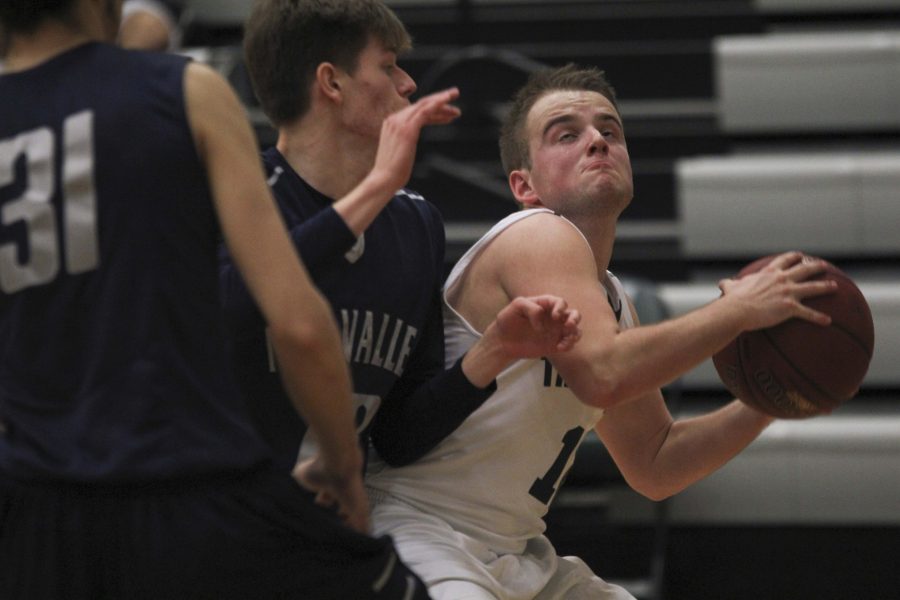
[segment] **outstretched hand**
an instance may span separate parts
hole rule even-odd
[[[577,310],[569,308],[565,300],[556,296],[545,295],[532,297],[517,297],[499,312],[494,323],[501,344],[505,352],[514,358],[534,358],[571,349],[581,337],[580,323],[581,315]]]
[[[334,509],[347,526],[359,532],[368,534],[370,531],[368,498],[363,485],[362,475],[359,469],[345,475],[331,472],[318,455],[298,463],[293,470],[293,477],[303,487],[316,494],[314,502],[326,508]]]
[[[461,115],[460,110],[451,104],[459,95],[457,87],[426,95],[407,107],[388,116],[382,124],[379,143],[372,174],[384,178],[387,187],[393,191],[406,185],[411,175],[419,138],[422,128],[428,125],[447,124]]]
[[[760,270],[737,279],[726,279],[719,282],[719,286],[726,298],[744,303],[748,321],[745,330],[759,329],[775,325],[790,318],[799,318],[821,325],[828,325],[832,322],[830,316],[803,304],[804,299],[835,292],[838,286],[834,281],[823,279],[809,280],[827,269],[827,265],[824,261],[806,256],[799,252],[789,252],[779,255]]]
[[[565,300],[556,296],[545,295],[530,297],[517,297],[501,310],[483,332],[482,336],[463,357],[462,368],[464,374],[472,384],[484,388],[507,367],[518,359],[535,358],[569,350],[577,343],[581,336],[580,322],[581,316],[577,310],[569,308]]]

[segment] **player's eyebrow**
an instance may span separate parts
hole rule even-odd
[[[619,118],[612,114],[606,113],[600,113],[595,119],[596,122],[611,122],[618,126],[619,129],[623,129],[623,126]]]
[[[576,115],[569,113],[564,113],[551,118],[545,124],[542,131],[542,137],[555,126],[559,124],[564,124],[572,122],[576,120]],[[619,118],[612,114],[608,113],[600,113],[593,118],[595,123],[611,122],[616,125],[619,129],[623,129],[623,126]]]
[[[549,130],[555,126],[562,123],[569,123],[575,121],[576,119],[575,115],[571,113],[566,113],[554,117],[549,120],[544,126],[542,130],[542,137],[546,135]]]

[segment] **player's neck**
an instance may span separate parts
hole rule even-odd
[[[91,40],[88,34],[76,30],[62,23],[51,21],[38,28],[35,32],[28,34],[15,34],[10,37],[8,49],[4,63],[4,72],[9,73],[27,70],[41,64],[54,57]]]
[[[616,219],[599,219],[595,217],[581,219],[569,217],[585,236],[592,249],[598,269],[598,277],[604,277],[610,264],[615,240],[616,226]]]
[[[375,149],[369,149],[370,143],[355,136],[344,133],[322,121],[306,117],[295,125],[280,128],[277,147],[290,165],[305,181],[318,191],[335,200],[339,199],[356,187],[370,171],[374,163]]]

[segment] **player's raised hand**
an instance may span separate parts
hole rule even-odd
[[[504,349],[510,356],[517,358],[534,358],[571,349],[581,337],[580,322],[581,316],[578,311],[569,307],[564,299],[550,295],[529,297],[516,297],[495,318],[494,325],[498,338]]]
[[[315,502],[325,507],[334,509],[348,527],[367,534],[370,532],[368,499],[363,484],[362,476],[359,470],[344,474],[333,473],[318,454],[316,456],[298,463],[293,470],[293,478],[304,487],[316,494]]]
[[[422,128],[428,125],[448,124],[461,114],[459,109],[451,104],[460,95],[457,87],[426,95],[407,107],[388,116],[382,124],[378,149],[371,175],[377,178],[384,178],[385,186],[392,191],[399,189],[407,183],[411,175],[419,138]]]
[[[822,325],[830,325],[830,317],[803,304],[804,299],[835,292],[838,287],[833,280],[809,279],[824,272],[828,265],[823,261],[806,257],[801,252],[787,252],[777,256],[761,269],[737,279],[726,279],[719,282],[719,286],[726,298],[742,303],[747,317],[746,330],[765,328],[795,317]]]

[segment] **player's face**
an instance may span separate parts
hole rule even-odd
[[[380,134],[382,123],[386,117],[410,104],[409,98],[416,91],[416,84],[408,74],[398,66],[396,53],[386,49],[379,40],[372,38],[359,56],[357,70],[346,79],[343,111],[345,124],[349,130],[371,140],[376,145]]]
[[[538,99],[529,112],[526,124],[532,166],[528,171],[531,185],[543,205],[569,216],[576,216],[581,213],[600,214],[618,216],[630,201],[633,194],[632,171],[620,116],[609,100],[597,92],[567,90],[551,92]]]

